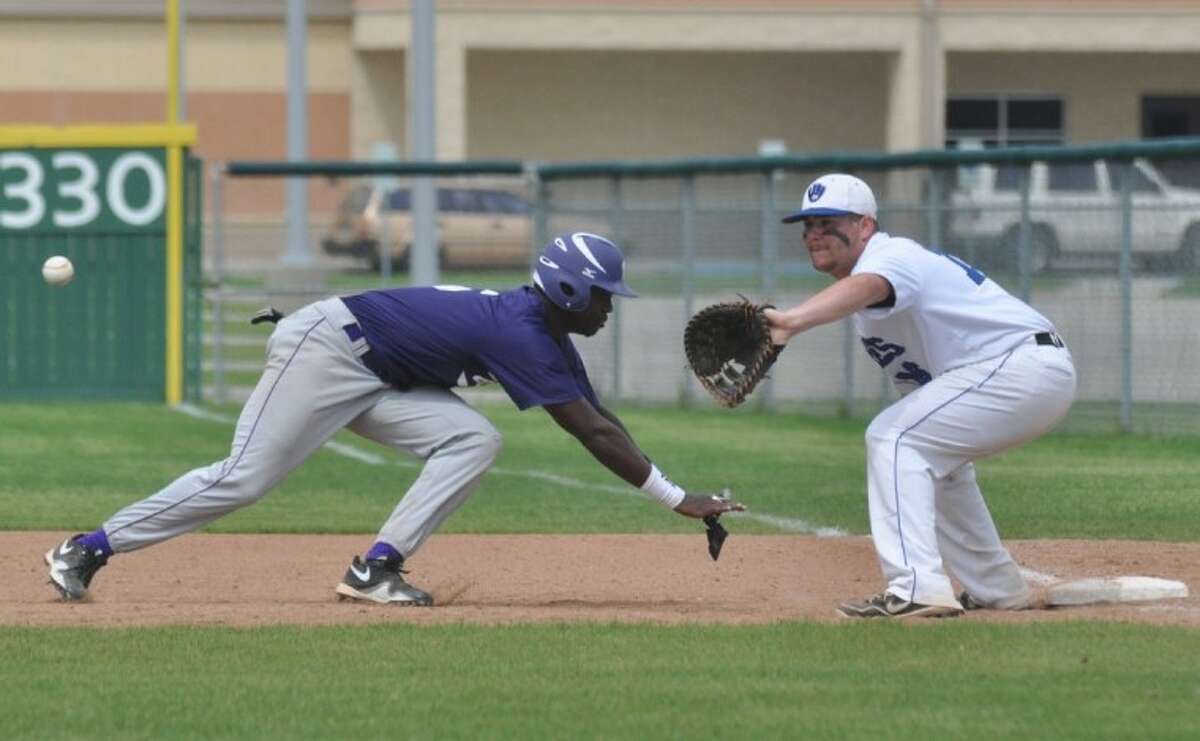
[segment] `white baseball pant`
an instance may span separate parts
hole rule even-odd
[[[262,497],[342,428],[426,460],[423,469],[381,529],[378,538],[410,557],[439,525],[467,499],[499,451],[502,438],[488,420],[447,389],[426,387],[400,392],[384,383],[358,359],[368,349],[364,341],[352,342],[344,328],[356,321],[340,299],[332,298],[304,307],[280,322],[268,341],[267,367],[239,417],[228,458],[188,472],[150,497],[122,509],[103,524],[114,552],[132,551],[189,532]],[[386,488],[391,476],[380,471],[380,486]]]
[[[1032,338],[998,357],[945,372],[881,412],[867,429],[868,491],[871,532],[889,593],[923,605],[959,606],[947,570],[955,576],[971,596],[983,604],[999,608],[1020,606],[1029,600],[1031,591],[1001,540],[977,484],[972,461],[1013,447],[1048,432],[1064,418],[1073,400],[1077,379],[1068,349],[1036,344]]]

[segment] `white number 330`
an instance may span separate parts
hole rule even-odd
[[[160,163],[143,152],[127,152],[114,159],[105,183],[105,198],[116,219],[133,226],[144,226],[156,220],[162,214],[165,203],[165,180]],[[51,164],[57,173],[69,173],[59,178],[57,189],[59,208],[54,209],[51,215],[54,226],[61,228],[75,228],[91,223],[101,214],[102,202],[96,190],[100,177],[96,161],[86,153],[74,151],[62,151],[52,155]],[[0,152],[0,173],[12,170],[20,171],[21,178],[4,184],[3,191],[5,209],[0,211],[0,227],[8,229],[30,229],[41,223],[46,213],[46,201],[42,192],[45,176],[42,165],[34,156],[23,152]],[[124,182],[133,170],[142,170],[148,182],[149,190],[145,203],[135,206],[128,203]]]

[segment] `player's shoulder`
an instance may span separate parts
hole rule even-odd
[[[895,236],[885,233],[880,233],[877,240],[872,238],[873,245],[880,254],[893,253],[899,253],[918,258],[923,258],[929,255],[936,254],[916,240],[902,236]]]
[[[881,265],[898,264],[913,266],[919,265],[936,255],[915,240],[879,232],[870,239],[853,272],[864,272]]]
[[[544,336],[550,340],[551,334],[546,323],[544,305],[535,290],[527,286],[496,292],[486,310],[493,321],[495,333],[510,339],[517,336],[530,337]]]
[[[438,285],[407,287],[393,290],[406,301],[415,304],[426,304],[432,307],[473,306],[491,306],[504,304],[503,300],[511,291],[454,284],[436,284]]]

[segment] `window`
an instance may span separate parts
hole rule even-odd
[[[1142,136],[1148,138],[1187,136],[1200,135],[1200,95],[1148,96],[1141,98]],[[1156,162],[1159,171],[1171,184],[1200,189],[1200,158],[1180,159],[1176,158]]]
[[[1106,162],[1102,165],[1107,168],[1111,187],[1114,192],[1119,191],[1122,186],[1122,176],[1124,172],[1131,171],[1133,175],[1132,182],[1132,189],[1134,193],[1148,193],[1157,194],[1161,193],[1161,188],[1147,174],[1137,167],[1132,167],[1127,170],[1122,166]]]
[[[526,214],[532,212],[532,207],[518,196],[500,191],[489,191],[466,188],[438,188],[437,193],[437,210],[445,212],[472,213],[482,212]],[[394,211],[406,211],[411,209],[411,191],[406,188],[390,191],[387,200],[387,209]],[[344,203],[343,208],[347,208],[353,198],[359,204],[355,210],[361,210],[365,205],[369,190],[365,188],[360,192],[356,189]]]
[[[1050,140],[1055,143],[1061,142],[1062,116],[1062,108],[1061,101],[1050,99],[1012,99],[1007,102],[1007,123],[1009,131],[1024,139]]]
[[[1094,164],[1090,163],[1078,163],[1056,164],[1048,167],[1048,190],[1053,191],[1098,191],[1098,185],[1096,169]]]
[[[947,101],[946,118],[946,126],[947,130],[967,132],[986,137],[998,130],[1000,117],[1000,104],[999,100],[971,99],[959,99]]]
[[[352,214],[361,212],[365,209],[370,199],[371,193],[371,188],[364,186],[360,186],[353,189],[346,197],[343,201],[339,209],[342,214]]]
[[[513,194],[500,191],[480,191],[480,196],[485,211],[495,213],[524,214],[532,212],[531,206],[525,201]]]
[[[411,205],[411,198],[410,191],[405,189],[400,189],[389,192],[387,201],[389,210],[396,211],[406,211],[410,209]]]
[[[1143,96],[1141,101],[1142,117],[1142,137],[1149,138],[1188,136],[1200,134],[1200,96]]]
[[[467,189],[447,188],[437,190],[438,210],[445,212],[478,212],[482,210],[475,192]]]
[[[950,96],[945,105],[946,148],[972,148],[1036,144],[1043,145],[1063,144],[1063,103],[1059,96],[1012,95],[1001,94]]]
[[[1022,165],[1002,165],[997,167],[994,189],[999,192],[1019,192],[1021,173],[1028,170],[1028,166]]]

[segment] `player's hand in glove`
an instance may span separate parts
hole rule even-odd
[[[688,364],[705,390],[723,407],[734,407],[742,403],[764,377],[777,358],[783,345],[774,342],[774,334],[765,313],[769,306],[755,304],[742,297],[742,300],[711,305],[698,312],[689,320],[684,333],[684,349]]]
[[[675,512],[685,516],[700,519],[733,511],[745,511],[745,506],[735,500],[715,495],[689,495],[674,509]]]

